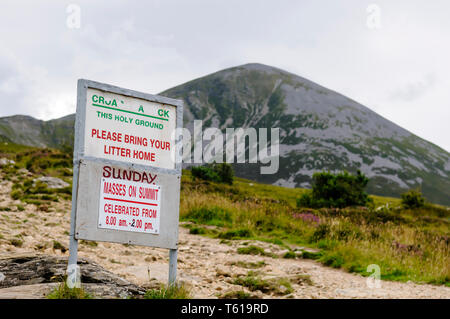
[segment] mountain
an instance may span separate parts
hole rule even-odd
[[[276,68],[260,64],[247,64],[214,73],[162,92],[161,95],[183,99],[185,103],[184,121],[187,127],[194,119],[204,119],[204,127],[213,126],[222,129],[229,127],[280,128],[280,171],[274,175],[260,175],[258,164],[236,164],[235,168],[238,176],[278,185],[292,187],[309,187],[312,173],[322,170],[346,170],[353,172],[359,169],[370,177],[368,192],[380,195],[397,196],[409,188],[421,188],[425,196],[431,201],[450,204],[450,154],[437,146],[418,137],[358,103],[344,96],[301,77]]]
[[[260,64],[247,64],[242,66],[226,69],[186,83],[165,91],[159,94],[169,97],[183,99],[185,103],[184,123],[186,127],[192,127],[193,119],[203,119],[203,128],[214,126],[223,130],[227,127],[280,128],[280,169],[276,175],[260,175],[259,164],[235,164],[236,175],[266,183],[290,187],[309,187],[312,173],[323,170],[346,170],[353,172],[359,169],[370,178],[368,193],[387,196],[397,196],[411,188],[420,188],[429,201],[450,205],[450,154],[437,146],[418,137],[360,104],[340,94],[294,74],[272,67]],[[0,118],[0,136],[13,142],[27,145],[56,147],[73,142],[73,128],[74,114],[63,118],[46,122],[23,116]]]
[[[0,140],[13,142],[17,144],[20,144],[39,147],[47,147],[60,148],[66,145],[73,145],[74,135],[74,129],[75,113],[61,118],[48,121],[44,121],[36,119],[30,116],[18,115],[0,118]]]

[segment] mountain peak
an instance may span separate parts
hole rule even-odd
[[[259,63],[248,63],[235,67],[238,68],[243,68],[249,70],[261,71],[268,72],[280,72],[288,73],[288,72],[272,66]]]
[[[280,136],[279,157],[279,171],[274,175],[260,175],[260,164],[234,164],[237,176],[288,187],[310,187],[312,173],[323,170],[356,172],[360,170],[369,177],[368,191],[375,195],[398,196],[410,188],[420,188],[429,201],[450,205],[450,153],[414,135],[362,105],[342,95],[296,75],[274,67],[258,63],[250,63],[219,71],[177,86],[159,94],[184,101],[184,126],[190,130],[195,119],[203,120],[203,127],[232,128],[279,128]],[[18,144],[58,147],[73,142],[74,115],[46,122],[22,116],[0,118],[0,135]]]
[[[391,196],[399,195],[410,188],[421,188],[429,200],[450,204],[450,154],[430,143],[421,139],[366,107],[347,97],[294,74],[275,67],[258,63],[249,63],[216,72],[170,89],[160,94],[170,97],[185,100],[185,126],[190,129],[194,119],[202,119],[204,127],[216,127],[223,130],[227,127],[260,128],[271,128],[276,127],[280,129],[280,171],[273,175],[258,175],[259,167],[255,164],[234,165],[238,176],[288,187],[309,187],[312,174],[317,171],[326,170],[336,171],[345,170],[352,172],[360,170],[370,178],[369,191],[375,194]],[[436,193],[436,184],[441,185]]]

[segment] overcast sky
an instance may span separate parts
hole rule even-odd
[[[363,104],[408,130],[450,151],[450,1],[399,1],[330,0],[326,1],[264,1],[260,0],[148,1],[8,1],[2,0],[0,6],[0,116],[25,114],[46,120],[73,113],[75,109],[77,78],[84,78],[156,94],[169,88],[222,69],[251,62],[264,63],[292,72],[345,95]]]

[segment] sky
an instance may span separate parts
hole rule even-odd
[[[261,63],[277,67],[306,78],[355,100],[413,133],[450,152],[450,2],[446,0],[420,1],[309,0],[245,1],[225,0],[83,1],[15,1],[1,0],[0,8],[0,116],[24,114],[45,120],[56,118],[75,112],[77,79],[83,78],[154,94],[199,77],[227,68],[248,63]]]

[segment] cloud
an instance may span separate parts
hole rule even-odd
[[[416,134],[427,137],[444,148],[450,149],[446,120],[450,96],[447,79],[450,73],[449,11],[450,2],[437,0],[430,3],[422,1],[376,1],[381,9],[382,28],[375,30],[367,29],[367,4],[357,0],[349,0],[342,4],[333,0],[315,1],[280,0],[271,2],[254,0],[242,1],[235,0],[223,1],[198,0],[186,1],[136,1],[77,0],[81,10],[81,24],[79,29],[68,29],[66,8],[72,1],[41,0],[37,1],[3,1],[0,13],[0,36],[2,43],[0,50],[0,117],[20,113],[43,119],[57,118],[75,111],[77,78],[85,78],[151,93],[156,93],[224,68],[251,62],[259,62],[275,66],[307,78],[358,101]],[[416,111],[405,117],[405,106]],[[434,123],[424,129],[426,120]],[[435,118],[443,119],[437,126]]]
[[[413,82],[408,83],[402,87],[396,89],[389,94],[389,98],[393,100],[399,100],[409,102],[416,100],[422,97],[431,90],[434,86],[436,82],[436,78],[433,74],[429,74],[421,80]]]

